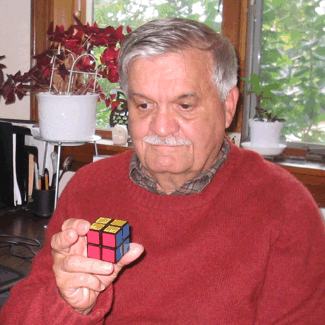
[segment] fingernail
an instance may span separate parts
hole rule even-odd
[[[141,249],[139,248],[141,247],[137,247],[132,250],[131,251],[132,254],[135,255],[139,253]]]
[[[67,232],[67,236],[71,238],[74,236],[74,231],[70,230]]]
[[[102,270],[105,272],[110,273],[112,270],[112,265],[107,263],[106,263],[102,265]]]
[[[105,290],[106,286],[103,284],[101,284],[101,290]]]
[[[135,255],[139,252],[139,248],[133,248],[135,249],[131,250],[131,254]]]
[[[86,229],[88,225],[86,222],[82,222],[81,225],[84,229]]]

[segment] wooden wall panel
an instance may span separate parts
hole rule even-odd
[[[248,0],[223,0],[223,15],[222,34],[228,38],[234,46],[236,50],[238,58],[239,68],[239,81],[238,85],[240,89],[240,97],[236,114],[233,122],[228,131],[237,132],[242,132],[243,106],[244,105],[243,98],[243,93],[241,89],[243,88],[243,84],[242,79],[245,75],[246,49],[247,28],[248,6]]]
[[[63,25],[66,27],[70,26],[70,25],[75,23],[73,16],[74,14],[83,22],[85,22],[86,18],[86,0],[52,0],[53,2],[53,20],[55,25]],[[78,6],[80,2],[80,7],[81,11],[79,13],[78,10]]]
[[[307,168],[299,167],[298,163],[296,167],[283,164],[280,163],[279,165],[288,171],[293,175],[301,182],[306,186],[313,196],[319,207],[325,208],[325,168],[320,169],[312,168]]]
[[[53,0],[31,0],[31,67],[35,64],[33,57],[38,54],[43,52],[50,45],[47,39],[46,34],[49,25],[52,20],[53,12]],[[31,119],[37,121],[38,119],[37,104],[36,97],[33,93],[31,96],[31,114],[30,112]]]

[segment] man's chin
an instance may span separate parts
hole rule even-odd
[[[181,174],[185,168],[181,168],[181,167],[178,162],[173,159],[169,159],[167,158],[165,159],[161,158],[157,160],[152,162],[148,163],[146,168],[150,175],[151,174],[154,178],[156,173],[157,174],[168,173],[175,174]]]

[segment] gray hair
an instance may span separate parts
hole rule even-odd
[[[196,21],[180,18],[161,18],[144,24],[129,34],[123,39],[119,56],[119,67],[120,85],[126,95],[128,90],[128,71],[132,63],[138,58],[142,58],[165,54],[169,52],[176,52],[190,48],[195,48],[209,52],[212,54],[214,65],[213,80],[218,90],[221,100],[225,100],[231,88],[237,84],[237,70],[238,68],[236,54],[234,48],[228,39],[222,36],[209,27]]]

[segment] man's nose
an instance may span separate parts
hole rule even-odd
[[[166,107],[158,107],[153,118],[151,122],[151,131],[161,137],[165,137],[169,135],[169,134],[173,134],[177,133],[179,129],[179,125],[178,125],[176,113],[170,108]]]

